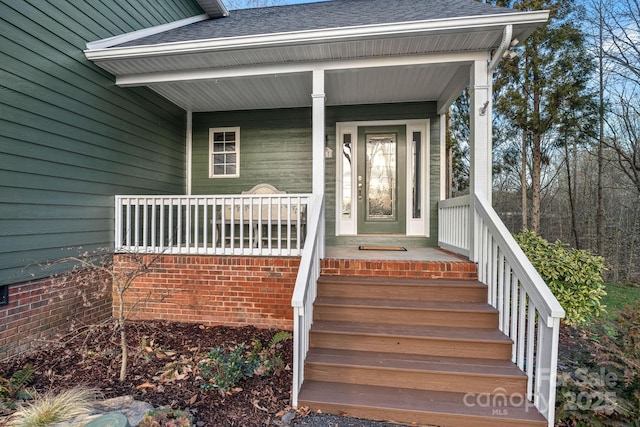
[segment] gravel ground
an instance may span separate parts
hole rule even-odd
[[[294,422],[294,427],[405,427],[399,424],[376,421],[361,419],[340,416],[328,414],[310,414],[302,420]]]

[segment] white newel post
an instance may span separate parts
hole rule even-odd
[[[474,61],[471,67],[470,78],[470,183],[471,203],[470,210],[473,218],[470,222],[470,258],[474,263],[478,261],[480,238],[480,229],[475,211],[474,193],[482,196],[491,204],[492,173],[492,72],[488,69],[489,58],[485,60]]]
[[[312,172],[312,190],[314,195],[323,195],[325,191],[325,159],[324,155],[325,151],[325,74],[323,69],[313,70],[312,115],[312,157],[313,161]],[[324,212],[321,214],[320,227],[318,231],[320,259],[325,258],[325,221]]]

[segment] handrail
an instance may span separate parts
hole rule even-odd
[[[320,256],[323,251],[322,224],[321,220],[324,209],[324,195],[314,195],[310,198],[307,234],[307,240],[301,256],[300,265],[292,297],[291,304],[294,310],[294,339],[293,372],[292,406],[297,408],[298,400],[298,395],[304,379],[304,363],[309,347],[309,333],[313,320],[313,306],[317,293],[317,283],[320,273]]]
[[[439,202],[439,229],[442,234],[439,238],[440,246],[461,254],[470,254],[473,247],[473,259],[478,265],[478,280],[487,286],[487,302],[499,311],[499,329],[513,340],[512,361],[528,375],[526,403],[532,402],[538,411],[546,417],[549,427],[554,425],[558,347],[560,319],[564,318],[566,313],[487,200],[476,194],[473,198],[466,196]]]
[[[558,348],[560,320],[565,316],[564,310],[491,206],[487,200],[476,194],[474,198],[474,220],[475,227],[473,233],[474,256],[478,263],[478,272],[479,280],[488,286],[488,302],[499,311],[499,329],[513,340],[512,361],[527,374],[527,398],[547,420],[549,427],[554,426]]]
[[[310,194],[280,194],[204,195],[189,196],[181,195],[115,195],[115,251],[199,255],[297,256],[301,254],[304,244],[307,206]]]
[[[545,317],[545,322],[548,326],[552,324],[552,318],[565,318],[565,311],[530,261],[519,245],[508,230],[495,211],[484,198],[476,195],[476,211],[481,217],[491,233],[500,248],[509,248],[504,253],[506,259],[515,273],[520,279],[529,297],[534,299],[538,311],[543,310]]]

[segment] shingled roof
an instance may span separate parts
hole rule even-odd
[[[112,47],[122,47],[165,44],[179,42],[293,32],[409,22],[440,20],[476,16],[485,16],[514,13],[514,10],[469,0],[334,0],[324,2],[234,10],[226,17],[213,18],[118,45]]]

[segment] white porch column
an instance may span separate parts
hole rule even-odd
[[[492,74],[488,66],[489,57],[485,60],[474,61],[471,67],[470,78],[470,187],[472,219],[470,229],[471,236],[470,257],[471,261],[477,261],[479,238],[479,232],[475,216],[475,202],[474,195],[482,196],[491,203],[492,195]]]
[[[314,194],[324,194],[325,190],[325,161],[324,157],[325,139],[325,104],[324,81],[324,70],[313,70],[313,77],[312,110],[312,139],[313,143],[312,154],[313,161],[312,188]]]
[[[192,195],[192,157],[193,147],[192,137],[193,133],[192,126],[192,111],[187,109],[186,114],[186,153],[185,151],[186,160],[185,164],[186,170],[186,188],[185,195]]]
[[[312,81],[313,79],[312,106],[312,192],[315,194],[325,194],[325,157],[324,159],[325,146],[325,74],[323,69],[313,70]],[[325,258],[325,214],[323,209],[321,216],[321,225],[318,231],[320,242],[320,258]]]

